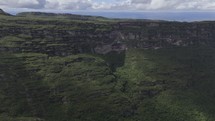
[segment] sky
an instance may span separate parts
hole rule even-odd
[[[5,9],[14,9],[39,10],[91,10],[98,11],[102,10],[109,11],[109,10],[114,11],[215,11],[215,0],[0,0],[0,8]]]
[[[46,12],[59,13],[66,13],[86,15],[90,15],[101,16],[111,18],[122,18],[145,19],[161,20],[176,21],[198,21],[211,20],[215,21],[215,0],[0,0],[0,8],[14,15],[21,12],[34,11]]]

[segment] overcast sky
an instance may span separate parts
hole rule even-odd
[[[50,9],[57,10],[125,10],[130,11],[128,10],[135,11],[144,11],[153,10],[157,11],[162,10],[172,11],[173,10],[178,11],[183,10],[194,11],[198,10],[203,11],[205,10],[210,11],[215,11],[215,0],[0,0],[0,8],[7,9],[18,8],[44,10]]]

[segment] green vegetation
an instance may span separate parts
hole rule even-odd
[[[12,36],[8,36],[3,38],[0,40],[0,46],[7,47],[21,47],[19,44],[23,42],[24,42],[24,40],[20,38]]]
[[[72,15],[65,15],[34,13],[24,13],[17,16],[0,15],[0,117],[0,121],[215,121],[215,107],[213,103],[215,102],[215,62],[215,50],[207,32],[199,29],[195,30],[196,33],[202,33],[206,35],[198,38],[193,33],[190,39],[184,42],[182,46],[173,46],[177,39],[171,38],[166,41],[155,38],[162,36],[168,37],[170,35],[185,38],[191,31],[185,31],[183,27],[191,26],[193,24],[173,22],[134,20],[119,20],[96,17]],[[116,35],[120,32],[125,39],[123,40],[129,48],[121,52],[113,52],[103,55],[96,54],[94,48],[105,43],[112,43],[117,39]],[[208,26],[209,22],[195,23],[200,26]],[[205,37],[209,37],[208,41],[199,41]],[[139,35],[144,36],[143,39],[139,40]],[[160,47],[160,49],[152,49],[155,47]]]
[[[215,49],[207,46],[204,47],[176,48],[153,50],[129,49],[126,53],[124,65],[116,68],[114,73],[106,63],[117,63],[117,60],[104,60],[97,56],[83,54],[64,57],[49,57],[45,54],[29,53],[11,54],[13,53],[1,53],[0,65],[1,79],[0,95],[1,105],[1,119],[18,121],[22,119],[17,117],[35,117],[49,121],[75,120],[80,121],[84,120],[91,121],[95,120],[102,121],[108,121],[117,120],[122,121],[126,120],[133,121],[139,120],[152,121],[158,120],[163,121],[170,121],[174,120],[183,121],[214,121],[215,107],[212,105],[215,100],[213,96],[215,92],[214,87],[214,73]],[[27,121],[31,121],[31,118],[26,118]]]
[[[134,120],[157,121],[155,120],[166,121],[210,121],[214,120],[215,107],[213,105],[214,99],[213,94],[215,93],[214,88],[214,70],[215,66],[214,64],[215,56],[214,52],[215,52],[214,48],[213,48],[207,46],[203,47],[195,47],[177,48],[154,50],[140,50],[132,49],[127,52],[125,61],[125,65],[117,70],[117,75],[121,78],[117,81],[125,85],[119,89],[123,90],[128,95],[130,99],[133,99],[132,103],[136,103],[137,107],[137,118]],[[146,93],[150,98],[145,97]]]
[[[89,118],[95,119],[104,118],[104,116],[107,116],[105,112],[112,109],[108,107],[108,102],[106,102],[111,94],[115,82],[115,78],[108,67],[105,64],[103,60],[92,56],[84,55],[80,55],[62,58],[60,57],[52,57],[47,60],[47,56],[39,54],[33,53],[12,54],[6,53],[8,54],[1,54],[1,64],[0,62],[1,70],[1,92],[2,92],[0,97],[1,101],[1,113],[6,114],[12,117],[23,116],[28,116],[39,117],[44,118],[48,120],[63,120],[72,119],[83,120]],[[101,116],[92,116],[97,114]],[[80,116],[85,115],[85,117]],[[81,117],[81,119],[77,118]]]

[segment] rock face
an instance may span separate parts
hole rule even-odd
[[[11,15],[5,12],[1,9],[0,10],[0,15]]]
[[[176,46],[183,46],[200,45],[211,43],[213,43],[214,34],[215,32],[213,29],[215,27],[214,22],[197,22],[191,23],[171,22],[127,22],[126,24],[124,23],[119,23],[119,27],[124,37],[127,41],[129,47],[142,48],[160,48]]]
[[[173,47],[187,46],[200,45],[214,45],[215,31],[215,22],[195,22],[191,23],[181,22],[152,21],[147,21],[121,20],[119,21],[106,19],[100,20],[101,18],[94,17],[63,14],[62,15],[47,13],[22,13],[17,16],[18,17],[22,16],[22,20],[14,20],[13,16],[7,18],[8,22],[2,20],[0,22],[5,23],[0,25],[0,38],[2,39],[9,36],[15,36],[20,38],[18,39],[23,39],[23,41],[15,42],[19,46],[13,48],[9,47],[1,46],[0,50],[14,51],[31,52],[36,52],[45,53],[51,55],[58,55],[65,56],[78,53],[94,53],[105,54],[114,51],[120,52],[130,48],[155,49]],[[65,18],[58,18],[58,16],[68,16]],[[29,15],[34,16],[34,19],[30,19]],[[2,9],[0,13],[6,14]],[[49,17],[44,17],[47,15]],[[87,19],[89,21],[84,21]]]
[[[4,13],[4,12],[1,8],[0,10],[0,14]]]

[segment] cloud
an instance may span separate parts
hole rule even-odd
[[[26,8],[39,9],[44,8],[45,4],[46,4],[46,0],[0,0],[0,7],[5,8]]]
[[[104,9],[121,10],[215,10],[215,1],[213,0],[193,0],[117,0],[121,2],[110,3],[112,4],[108,3],[108,4],[104,2],[103,3],[95,4],[92,5],[94,9]]]
[[[215,10],[215,1],[213,0],[197,0],[193,1],[189,0],[128,0],[127,2],[123,2],[127,4],[124,4],[125,7],[133,10]],[[116,4],[112,6],[114,7],[112,8],[123,7],[120,4]]]
[[[0,7],[3,8],[19,8],[40,9],[52,9],[59,10],[57,9],[66,10],[215,10],[215,1],[213,0],[162,0],[0,0]]]
[[[47,1],[47,5],[46,3],[45,8],[50,9],[61,9],[65,10],[66,9],[77,10],[81,10],[92,9],[93,2],[90,0],[45,0]]]

